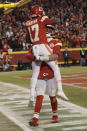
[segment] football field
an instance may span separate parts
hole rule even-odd
[[[49,98],[46,91],[46,95],[45,95],[43,104],[40,116],[39,122],[39,126],[37,127],[30,127],[28,124],[29,120],[32,118],[33,114],[33,109],[35,108],[29,108],[28,106],[29,92],[29,84],[30,78],[32,74],[32,71],[29,70],[13,72],[0,72],[0,131],[35,131],[33,130],[38,131],[86,131],[87,129],[87,68],[85,67],[64,67],[66,68],[61,67],[61,71],[63,84],[63,88],[65,92],[69,99],[69,101],[64,101],[59,98],[58,99],[58,109],[59,123],[51,123],[52,113]]]

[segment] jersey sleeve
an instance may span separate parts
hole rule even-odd
[[[45,23],[43,24],[45,25],[52,25],[52,21],[48,16],[44,15],[43,17],[42,15],[41,22]]]
[[[59,54],[60,54],[60,50],[62,46],[62,42],[59,40],[55,40],[55,46],[53,48],[53,53],[56,54],[54,53]]]

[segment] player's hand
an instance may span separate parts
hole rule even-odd
[[[53,54],[49,56],[49,60],[52,61],[58,60],[58,54]]]

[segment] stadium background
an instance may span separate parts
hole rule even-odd
[[[80,56],[80,51],[83,44],[86,50],[87,50],[86,45],[87,47],[87,8],[86,10],[87,5],[87,1],[85,0],[34,0],[30,3],[29,4],[28,2],[26,6],[25,4],[19,8],[5,8],[1,9],[0,16],[0,46],[1,52],[2,50],[5,55],[9,48],[9,50],[13,51],[9,53],[12,58],[11,63],[15,68],[17,65],[18,58],[22,58],[24,64],[25,63],[27,62],[27,58],[25,59],[26,54],[30,45],[27,35],[28,35],[24,27],[24,22],[28,19],[29,15],[29,9],[32,4],[36,4],[36,3],[42,6],[45,10],[48,16],[49,15],[53,19],[55,27],[56,27],[56,35],[62,40],[63,44],[63,46],[61,50],[63,51],[65,50],[65,46],[69,46],[70,56],[69,62],[72,63],[73,60],[77,60],[78,66],[62,67],[60,68],[62,76],[63,82],[63,87],[64,91],[68,97],[69,98],[69,102],[78,105],[87,109],[87,68],[85,67],[81,67],[79,66]],[[28,90],[26,94],[22,90],[22,89],[20,91],[16,90],[16,85],[19,85],[21,88],[29,89],[29,84],[30,80],[28,79],[32,76],[32,71],[30,70],[24,71],[26,70],[22,71],[0,72],[0,126],[0,130],[3,131],[15,131],[15,130],[19,131],[23,130],[18,126],[18,123],[14,123],[11,118],[11,113],[9,111],[9,118],[4,115],[1,112],[1,107],[4,112],[4,109],[12,108],[12,112],[14,108],[15,113],[18,113],[17,120],[22,115],[23,119],[22,124],[27,123],[32,116],[33,114],[31,110],[33,110],[33,108],[31,109],[27,108],[28,99]],[[64,109],[64,101],[62,102],[63,101],[59,102],[59,121],[58,125],[51,125],[50,121],[51,111],[46,113],[47,112],[42,112],[41,115],[42,117],[47,116],[47,118],[45,119],[40,119],[40,126],[44,125],[43,127],[47,126],[46,130],[44,131],[62,131],[63,129],[68,130],[79,130],[86,131],[87,129],[87,113],[83,110],[82,114],[78,112],[83,108],[76,108],[76,110],[74,110],[72,106],[71,109],[66,109],[69,108],[65,102],[66,107]],[[9,4],[9,2],[19,2],[16,0],[2,1],[0,0],[1,4],[5,3]],[[63,59],[62,54],[59,59],[59,62],[64,62]],[[14,89],[13,88],[11,84],[11,87],[6,85],[9,85],[6,83],[15,84]],[[28,111],[32,114],[23,114],[22,110],[23,111]],[[45,109],[48,107],[44,105],[43,104],[43,108]],[[19,104],[21,100],[25,104]],[[39,130],[35,128],[31,130]],[[6,87],[2,84],[3,82],[6,86]],[[19,94],[19,98],[14,98],[18,96]],[[15,115],[14,119],[17,116]],[[9,36],[8,38],[8,34],[10,34]],[[23,98],[26,96],[27,94],[27,97]],[[5,108],[3,108],[3,104]],[[19,4],[22,5],[23,3]],[[49,105],[48,108],[50,109]],[[48,127],[49,124],[49,129]]]
[[[85,0],[76,0],[78,1],[72,0],[32,0],[34,1],[29,0],[25,1],[26,0],[19,1],[21,0],[10,0],[4,1],[6,0],[0,0],[0,45],[0,51],[6,52],[9,50],[13,52],[9,53],[12,57],[11,64],[13,66],[17,66],[18,59],[21,58],[22,58],[23,63],[27,63],[28,60],[27,59],[25,56],[25,55],[30,47],[30,41],[28,35],[28,33],[25,27],[25,22],[29,19],[30,13],[30,6],[36,4],[38,4],[43,7],[47,15],[52,18],[55,28],[56,28],[55,32],[56,33],[52,32],[54,36],[55,36],[61,40],[63,44],[62,51],[64,51],[64,49],[67,45],[69,48],[70,54],[69,63],[80,63],[80,51],[82,46],[84,46],[86,49],[87,43],[87,10],[86,5],[87,7],[87,1]],[[61,53],[61,55],[59,58],[59,63],[62,64],[64,63],[64,60]],[[87,59],[87,55],[86,54],[85,59]]]

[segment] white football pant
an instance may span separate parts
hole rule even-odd
[[[56,82],[55,78],[51,78],[53,79],[44,80],[46,79],[40,80],[42,79],[37,80],[36,89],[36,96],[43,95],[44,96],[46,89],[48,91],[48,95],[51,96],[56,96],[56,88],[57,90],[56,86]]]

